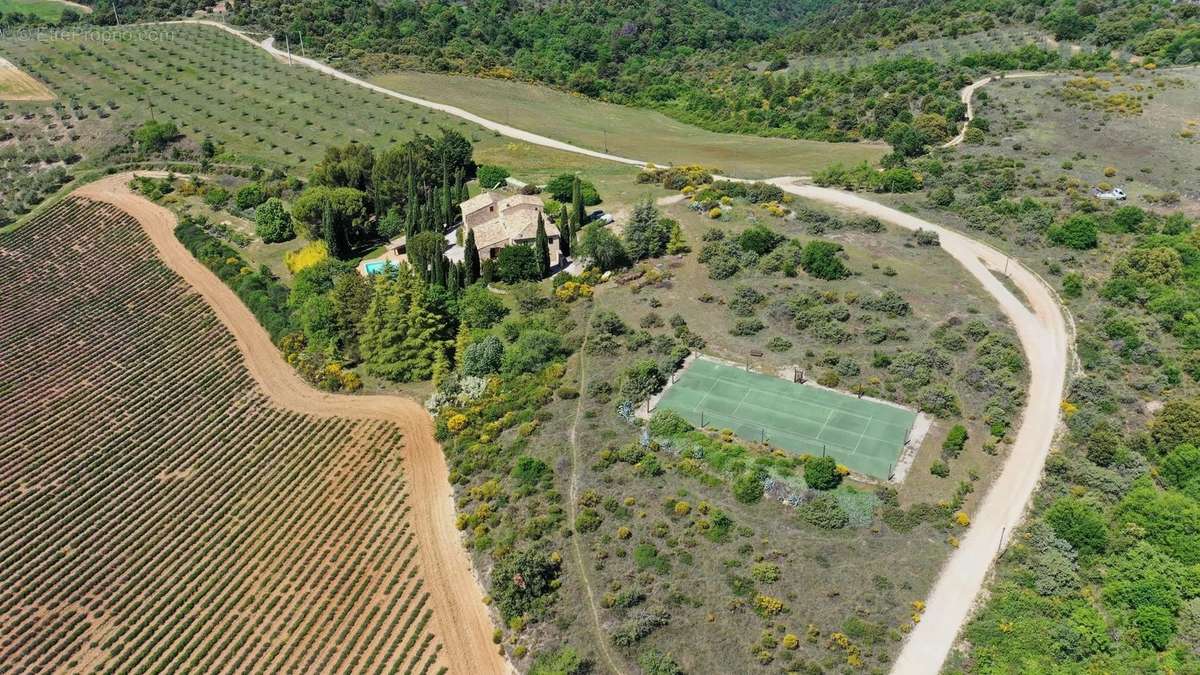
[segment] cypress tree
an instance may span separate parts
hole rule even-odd
[[[551,261],[548,238],[546,232],[544,220],[541,213],[539,211],[537,222],[537,227],[535,243],[535,250],[537,254],[537,260],[539,277],[544,279],[550,275]]]
[[[471,344],[469,327],[465,321],[460,323],[455,343],[455,366],[461,370],[464,355],[467,347]]]
[[[565,223],[560,229],[560,238],[559,242],[560,256],[564,260],[571,255],[571,244],[572,228],[569,223]]]
[[[568,249],[566,253],[569,255],[569,250],[571,248],[573,232],[579,229],[572,226],[568,213],[567,206],[563,203],[560,207],[560,212],[558,218],[558,225],[560,232],[560,247],[564,246]]]
[[[341,231],[333,216],[333,209],[330,201],[326,200],[323,206],[322,219],[322,228],[327,249],[331,257],[338,259],[344,259],[347,253],[344,238]]]
[[[443,226],[443,230],[448,229],[452,226],[452,188],[449,170],[443,161],[442,169],[443,177],[442,181],[443,185],[440,193],[441,201],[441,223]]]
[[[586,213],[583,201],[582,194],[581,182],[578,176],[575,175],[572,186],[572,218],[573,216],[572,225],[580,229],[586,221]]]
[[[490,259],[483,262],[481,266],[481,275],[480,277],[485,284],[491,283],[493,281],[495,274],[495,261]]]
[[[469,193],[465,184],[465,172],[461,167],[456,171],[455,178],[455,189],[454,198],[455,202],[453,206],[456,206],[469,199]]]
[[[465,284],[469,286],[480,278],[481,270],[480,261],[473,229],[468,231],[464,250]]]

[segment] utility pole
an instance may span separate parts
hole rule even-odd
[[[289,67],[293,65],[291,52],[290,51],[290,35],[285,32],[285,42],[287,49]]]
[[[300,34],[299,32],[299,37],[301,45],[302,53],[302,57],[307,58],[306,53],[302,31]]]
[[[117,0],[113,0],[113,9],[115,22],[118,27],[121,26],[117,7]]]

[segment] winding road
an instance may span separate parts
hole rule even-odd
[[[404,434],[403,453],[411,510],[408,515],[416,537],[418,569],[424,580],[432,610],[432,631],[443,647],[440,658],[453,674],[499,674],[513,671],[492,641],[493,627],[484,602],[483,590],[477,581],[455,525],[453,497],[444,455],[434,438],[430,416],[416,401],[396,396],[372,395],[339,395],[318,391],[303,381],[283,358],[263,327],[228,285],[192,256],[174,235],[176,215],[128,189],[133,173],[111,175],[74,191],[73,195],[117,206],[138,220],[163,262],[197,291],[236,340],[250,374],[277,406],[312,416],[378,419],[394,423]],[[164,172],[137,172],[143,176],[166,176]]]
[[[965,116],[966,120],[956,136],[945,143],[940,147],[947,148],[957,146],[964,141],[966,132],[971,122],[974,118],[974,111],[973,98],[976,90],[994,81],[1002,79],[1020,79],[1044,77],[1055,74],[1050,72],[1022,71],[1013,71],[997,75],[990,75],[971,83],[960,90],[960,101],[966,105]]]
[[[1029,362],[1030,380],[1026,407],[1003,469],[974,514],[972,525],[945,565],[926,602],[924,618],[909,635],[891,671],[898,675],[925,675],[938,672],[981,591],[993,561],[1004,546],[1006,535],[1020,524],[1039,479],[1058,425],[1060,403],[1064,391],[1072,334],[1057,295],[1038,275],[993,247],[965,235],[848,192],[798,183],[794,176],[769,180],[796,196],[871,215],[901,228],[931,230],[939,234],[942,249],[964,267],[994,298],[1013,325]],[[436,608],[444,630],[462,630],[461,637],[446,641],[448,657],[461,649],[454,663],[463,663],[462,658],[488,657],[467,669],[453,668],[454,672],[494,672],[487,669],[500,666],[490,636],[482,634],[487,615],[480,602],[472,608],[468,599],[482,597],[453,528],[453,510],[444,460],[429,435],[429,418],[412,402],[381,397],[354,397],[350,414],[391,414],[410,431],[413,483],[432,500],[426,505],[414,489],[413,524],[422,538],[421,550],[435,558],[422,563],[425,570],[436,570],[440,581],[456,591],[453,606]],[[587,149],[483,118],[466,110],[403,94],[362,80],[316,61],[279,50],[270,38],[261,43],[225,24],[202,19],[177,22],[209,25],[231,33],[262,48],[268,53],[385,95],[459,117],[509,137],[537,145],[629,165],[644,166],[647,162]],[[310,390],[281,360],[275,347],[234,295],[209,272],[212,282],[226,295],[219,302],[242,308],[241,331],[260,334],[244,346],[255,370],[265,373],[281,399],[304,410],[327,409],[326,398],[337,398]],[[972,117],[974,91],[996,78],[989,77],[969,85],[960,92]],[[1003,270],[1025,299],[1020,299],[996,276]],[[189,274],[203,276],[208,271],[193,260]],[[376,399],[367,411],[359,401]],[[961,142],[965,130],[947,146]],[[1014,73],[1008,77],[1043,75]],[[441,537],[441,545],[426,541]]]

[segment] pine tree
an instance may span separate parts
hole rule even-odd
[[[474,283],[480,278],[481,270],[480,261],[473,229],[468,231],[465,245],[464,256],[465,278],[465,284],[469,286]]]
[[[443,333],[447,318],[434,313],[428,306],[425,284],[411,266],[402,265],[394,276],[378,275],[371,302],[363,319],[360,346],[365,372],[397,382],[428,379],[432,375],[433,365],[439,351],[444,352],[447,345]]]
[[[572,225],[579,229],[586,223],[586,213],[582,195],[581,179],[575,175],[572,186]]]
[[[538,272],[540,278],[546,278],[550,275],[551,261],[549,243],[542,214],[539,211],[537,222],[537,226],[535,244],[535,250],[537,254]]]
[[[685,239],[681,228],[678,222],[672,221],[670,236],[666,246],[667,253],[673,255],[681,254],[690,251],[690,247]]]

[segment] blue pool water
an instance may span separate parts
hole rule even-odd
[[[366,264],[364,267],[365,272],[369,275],[377,274],[386,270],[390,265],[390,263],[386,261],[375,261]]]

